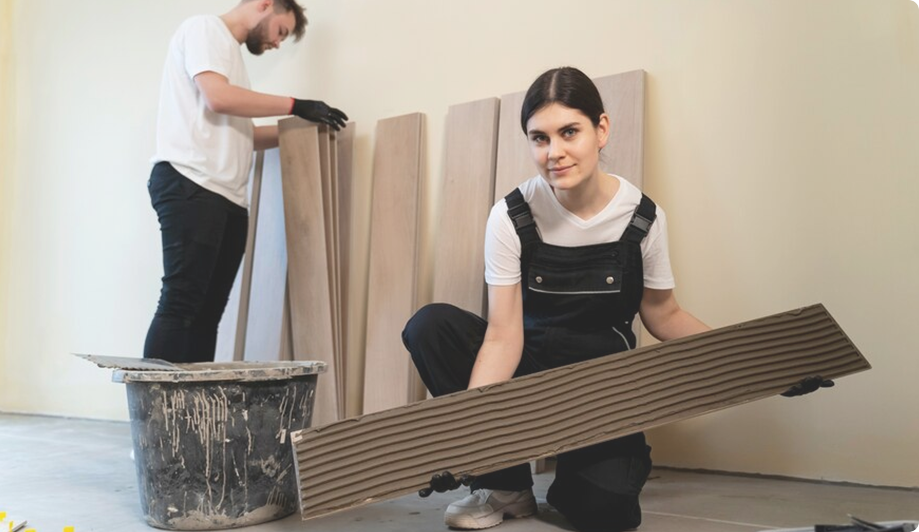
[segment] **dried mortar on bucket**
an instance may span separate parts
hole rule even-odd
[[[171,530],[208,530],[243,527],[286,517],[298,510],[299,496],[289,432],[310,427],[318,375],[327,369],[324,362],[233,362],[176,365],[181,369],[168,371],[119,369],[114,372],[113,381],[126,384],[136,466],[142,508],[149,526]]]

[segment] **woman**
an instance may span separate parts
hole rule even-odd
[[[546,71],[529,88],[522,107],[521,123],[540,175],[527,181],[492,208],[486,230],[485,255],[489,310],[488,321],[450,305],[434,304],[421,309],[408,323],[402,337],[428,389],[436,396],[504,381],[510,378],[634,348],[637,344],[632,328],[636,312],[652,336],[665,341],[710,329],[679,306],[674,296],[664,212],[627,181],[599,170],[599,154],[609,138],[610,124],[597,89],[584,72],[568,67]],[[651,469],[650,450],[642,433],[559,455],[554,479],[546,499],[580,531],[634,529],[642,522],[638,497]],[[470,495],[446,508],[445,523],[453,528],[478,529],[499,525],[505,517],[523,517],[537,512],[529,466],[525,464],[477,477]]]

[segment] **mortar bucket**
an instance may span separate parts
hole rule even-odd
[[[310,426],[318,374],[327,369],[323,362],[218,363],[183,364],[180,371],[115,370],[112,380],[126,384],[135,459],[142,508],[148,525],[169,530],[208,530],[243,527],[282,518],[298,510],[299,498],[290,433]]]

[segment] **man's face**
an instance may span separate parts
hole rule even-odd
[[[254,55],[260,55],[266,50],[278,48],[281,44],[293,30],[295,26],[295,15],[291,12],[287,12],[279,14],[272,11],[259,22],[257,26],[250,31],[246,43],[247,49]]]

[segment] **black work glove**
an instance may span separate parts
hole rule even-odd
[[[783,397],[793,397],[807,394],[816,391],[820,388],[825,388],[832,387],[836,384],[832,380],[824,379],[819,375],[807,377],[796,384],[781,394]]]
[[[448,471],[441,473],[436,473],[431,477],[430,486],[419,490],[419,496],[424,498],[429,496],[435,491],[441,493],[459,488],[461,485],[468,486],[473,482],[474,477],[466,474],[460,476],[458,480]]]
[[[321,101],[294,99],[291,110],[291,114],[310,121],[319,123],[323,123],[328,125],[337,131],[346,126],[347,115],[339,109],[333,108]]]

